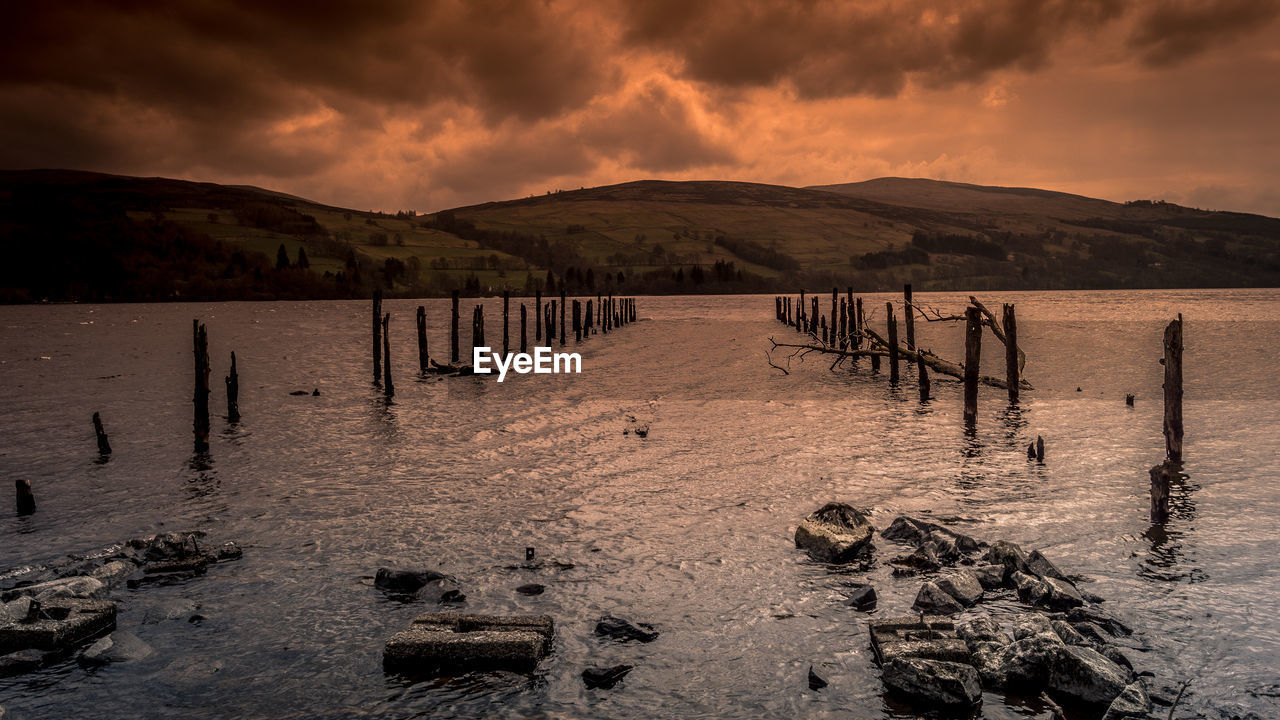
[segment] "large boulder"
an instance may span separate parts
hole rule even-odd
[[[1088,622],[1100,626],[1113,636],[1127,636],[1132,634],[1132,629],[1118,619],[1097,607],[1091,605],[1071,609],[1067,615],[1067,620],[1073,624]]]
[[[971,666],[959,663],[908,657],[900,657],[892,660],[884,666],[882,676],[883,683],[892,691],[917,704],[927,707],[972,707],[980,704],[982,690],[978,672]]]
[[[870,542],[875,529],[861,512],[845,503],[829,503],[807,517],[797,528],[795,535],[796,547],[806,550],[811,557],[821,562],[838,563],[851,562],[870,549]]]
[[[1053,630],[1064,643],[1068,645],[1087,645],[1088,641],[1071,625],[1065,621],[1057,620],[1052,620],[1051,625]]]
[[[990,564],[988,565],[976,565],[970,568],[970,570],[983,588],[987,590],[992,590],[1000,588],[1005,584],[1007,569],[1002,565]]]
[[[926,581],[922,585],[913,604],[912,608],[919,612],[932,615],[952,615],[962,612],[965,608],[955,598],[941,589],[934,582]]]
[[[984,592],[981,585],[971,572],[963,571],[958,571],[936,580],[937,587],[963,605],[967,607],[972,606],[982,599]]]
[[[1091,648],[1078,646],[1066,646],[1056,659],[1049,677],[1049,687],[1055,692],[1086,704],[1106,706],[1122,693],[1129,683],[1129,675],[1124,669]]]
[[[1040,605],[1051,591],[1049,586],[1044,580],[1020,571],[1014,571],[1010,576],[1010,580],[1016,588],[1019,598],[1025,603],[1032,605]]]
[[[1102,720],[1136,720],[1148,718],[1152,708],[1152,703],[1146,690],[1141,682],[1135,682],[1126,686],[1124,690],[1112,701]]]
[[[1011,640],[997,621],[989,617],[976,617],[956,625],[956,632],[973,650],[978,643],[996,643],[1000,645],[1008,644]]]
[[[1018,640],[991,653],[978,653],[975,657],[983,682],[991,687],[1020,691],[1032,694],[1042,691],[1047,685],[1049,677],[1064,646],[1058,638],[1035,635]]]
[[[1021,640],[1029,637],[1040,636],[1052,639],[1061,639],[1055,632],[1050,619],[1038,613],[1030,612],[1015,616],[1012,620],[1011,627],[1015,640]]]
[[[1064,581],[1067,580],[1066,576],[1050,561],[1038,550],[1033,550],[1026,558],[1025,563],[1027,571],[1032,574],[1042,578],[1051,578]]]
[[[986,563],[991,564],[1003,565],[1009,574],[1015,571],[1027,572],[1026,555],[1019,546],[1013,543],[1004,541],[996,541],[989,548],[983,559]]]
[[[1079,592],[1071,582],[1051,577],[1043,577],[1039,579],[1050,589],[1039,603],[1052,610],[1062,611],[1081,606],[1084,602]]]

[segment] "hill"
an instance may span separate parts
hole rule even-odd
[[[1280,285],[1280,220],[1254,215],[1197,210],[1160,202],[1117,203],[1052,191],[897,178],[806,188],[723,181],[672,182],[648,180],[462,207],[427,215],[350,210],[253,187],[51,170],[0,172],[0,242],[10,257],[0,270],[0,301],[363,297],[379,286],[392,295],[434,295],[458,289],[473,295],[509,287],[518,292],[567,282],[571,292],[751,292],[852,285],[861,289],[892,289],[910,281],[920,289],[974,289],[1244,286]]]

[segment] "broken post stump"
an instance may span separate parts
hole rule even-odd
[[[384,377],[383,381],[385,397],[389,398],[394,397],[394,389],[392,381],[392,376],[390,356],[389,333],[389,326],[390,314],[386,313],[382,319],[383,367]]]
[[[913,294],[912,285],[908,283],[904,285],[904,315],[907,348],[912,351],[916,351],[914,316]]]
[[[509,328],[510,324],[510,295],[509,290],[504,289],[503,294],[503,354],[504,358],[510,354],[510,332]]]
[[[1169,493],[1171,481],[1177,471],[1175,461],[1166,460],[1150,469],[1150,520],[1152,524],[1162,524],[1168,521],[1169,515]]]
[[[1164,332],[1164,413],[1163,430],[1166,442],[1166,452],[1168,459],[1181,462],[1183,451],[1183,386],[1182,379],[1183,335],[1182,314],[1177,319],[1169,323]]]
[[[1035,444],[1035,454],[1037,462],[1043,463],[1045,455],[1045,444],[1042,436],[1038,435]]]
[[[520,309],[520,354],[527,354],[528,350],[527,325],[527,308],[525,304],[521,302]]]
[[[241,419],[238,404],[238,391],[239,387],[237,363],[235,353],[231,351],[231,357],[229,373],[224,379],[226,387],[227,399],[227,419],[229,423],[238,423]]]
[[[426,332],[426,324],[425,307],[420,305],[417,309],[416,314],[416,324],[420,373],[424,374],[428,372],[429,368],[429,359],[428,344]]]
[[[896,385],[899,379],[898,325],[894,313],[892,302],[886,302],[886,317],[889,345],[890,383]]]
[[[560,304],[559,329],[559,342],[562,347],[566,344],[566,319],[567,309],[566,292],[562,285]]]
[[[210,426],[209,417],[209,383],[210,367],[206,326],[193,319],[193,345],[195,376],[194,383],[194,417],[193,424],[195,453],[203,453],[208,451]]]
[[[35,510],[35,501],[31,488],[30,481],[26,479],[15,479],[16,493],[16,511],[18,515],[23,516],[33,514]]]
[[[1003,308],[1003,325],[1005,334],[1006,364],[1006,379],[1008,387],[1008,396],[1010,404],[1017,404],[1019,400],[1019,393],[1020,377],[1015,308],[1013,304],[1004,303]]]
[[[456,365],[459,363],[459,291],[454,290],[451,295],[452,299],[451,320],[451,328],[450,341],[451,345],[450,360],[451,364]]]
[[[929,400],[930,396],[930,380],[927,367],[923,359],[918,353],[916,357],[920,401],[925,402]]]
[[[980,311],[976,308],[970,307],[965,310],[966,326],[966,355],[964,369],[964,400],[963,413],[964,421],[967,426],[972,426],[976,423],[978,386],[980,363],[982,328]]]
[[[576,298],[573,302],[573,318],[572,323],[576,342],[581,342],[582,338],[581,307],[581,302]]]
[[[100,455],[110,455],[112,451],[108,438],[101,420],[99,412],[95,412],[92,417],[98,448]]]
[[[543,307],[541,293],[541,289],[535,290],[535,308],[536,312],[535,319],[535,342],[541,342],[542,338],[543,316]]]
[[[381,307],[382,303],[382,290],[375,290],[372,299],[372,346],[373,368],[373,380],[375,385],[380,383],[382,374],[381,368],[382,344],[380,335],[382,315]]]

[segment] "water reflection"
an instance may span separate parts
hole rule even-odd
[[[1193,494],[1200,486],[1192,481],[1179,463],[1176,474],[1170,479],[1169,496],[1169,517],[1167,522],[1152,524],[1143,536],[1149,544],[1148,556],[1139,570],[1140,575],[1154,580],[1199,582],[1208,579],[1208,575],[1200,568],[1188,567],[1189,555],[1186,546],[1197,509]]]

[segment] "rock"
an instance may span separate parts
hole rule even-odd
[[[979,658],[981,664],[979,668],[983,682],[990,687],[1009,689],[1033,694],[1045,689],[1051,673],[1064,646],[1058,638],[1041,635],[1033,635],[1016,641],[991,654]]]
[[[1135,682],[1128,685],[1112,702],[1104,715],[1103,720],[1133,720],[1147,718],[1152,709],[1152,703],[1144,687],[1141,682]]]
[[[874,610],[877,604],[877,596],[876,591],[872,585],[868,584],[853,583],[848,586],[851,588],[846,604],[855,608],[861,611],[867,611]]]
[[[1092,622],[1102,627],[1114,636],[1127,636],[1132,634],[1132,629],[1116,618],[1093,606],[1085,606],[1071,609],[1068,613],[1067,620],[1073,624],[1084,622]]]
[[[1120,666],[1128,670],[1131,677],[1134,669],[1132,663],[1122,651],[1113,645],[1105,645],[1099,648],[1095,648],[1105,657]]]
[[[970,619],[956,626],[956,632],[969,646],[972,652],[978,643],[991,642],[1006,644],[1011,641],[996,620],[989,617],[979,617]]]
[[[917,658],[895,658],[885,666],[882,675],[883,682],[890,690],[914,702],[927,707],[973,707],[981,702],[981,686],[978,672],[971,666],[958,663]]]
[[[906,516],[898,516],[888,527],[881,531],[882,538],[907,543],[913,546],[919,546],[924,542],[929,530],[923,527],[921,522]]]
[[[598,622],[595,628],[595,634],[618,641],[629,641],[633,640],[645,643],[651,642],[657,639],[659,632],[651,625],[644,623],[633,624],[625,620],[611,616],[603,616]]]
[[[979,565],[973,566],[970,570],[983,588],[988,590],[997,589],[1005,585],[1006,569],[1003,565]]]
[[[1088,641],[1072,626],[1068,622],[1057,620],[1052,620],[1051,625],[1054,632],[1066,645],[1087,645]]]
[[[218,547],[208,555],[212,557],[218,562],[240,559],[243,555],[243,550],[234,542],[229,541]]]
[[[130,561],[118,559],[109,562],[91,571],[90,576],[98,580],[109,588],[117,586],[126,580],[137,571],[137,566]]]
[[[500,617],[449,613],[433,613],[416,618],[408,630],[397,634],[388,640],[383,653],[384,668],[390,670],[409,670],[430,672],[449,670],[499,669],[531,671],[550,649],[554,628],[552,619],[547,616]]]
[[[1050,587],[1045,581],[1019,571],[1014,571],[1010,577],[1018,593],[1019,598],[1024,602],[1031,605],[1038,605],[1050,594]]]
[[[39,618],[40,603],[30,596],[22,596],[5,604],[6,614],[11,622],[32,622]]]
[[[161,602],[156,605],[147,607],[143,614],[141,624],[156,624],[189,616],[200,608],[193,600],[182,598]]]
[[[7,600],[12,600],[22,596],[33,597],[42,602],[57,598],[99,598],[106,594],[106,586],[100,581],[88,576],[73,576],[15,588],[5,592],[2,597]]]
[[[982,587],[972,573],[961,571],[943,577],[936,581],[937,587],[945,593],[949,595],[962,605],[967,607],[972,606],[982,599],[984,593]]]
[[[177,561],[200,557],[199,539],[204,537],[205,533],[198,531],[187,531],[185,532],[172,532],[132,539],[125,543],[123,551],[124,556],[139,563],[155,563],[167,561]]]
[[[144,660],[154,654],[153,649],[146,643],[135,635],[125,632],[117,631],[100,639],[84,651],[80,658],[81,663],[94,665]]]
[[[1105,602],[1105,598],[1088,591],[1084,590],[1078,588],[1081,596],[1085,601],[1086,603],[1097,604]]]
[[[399,596],[403,599],[409,597],[420,601],[441,603],[460,602],[465,601],[465,597],[457,583],[452,577],[432,570],[410,570],[379,568],[375,576],[375,587],[395,596]]]
[[[928,572],[936,571],[943,566],[937,557],[931,545],[925,543],[908,555],[896,557],[890,560],[891,564],[900,565]]]
[[[1011,627],[1015,640],[1038,636],[1061,640],[1054,630],[1051,621],[1043,615],[1033,612],[1020,614],[1014,618]]]
[[[627,675],[635,667],[630,665],[618,665],[606,668],[588,668],[582,672],[583,681],[587,688],[600,689],[611,689]]]
[[[948,534],[935,530],[928,534],[925,545],[931,546],[937,560],[945,565],[953,564],[962,558],[963,554],[953,539],[953,537]]]
[[[29,622],[11,622],[0,627],[0,655],[31,648],[49,651],[69,651],[84,641],[115,629],[116,605],[107,601],[70,598],[58,598],[40,607],[39,618]]]
[[[517,593],[528,596],[533,596],[542,594],[545,590],[545,586],[540,584],[532,583],[523,585],[516,588]]]
[[[1068,581],[1049,577],[1044,577],[1039,580],[1046,585],[1049,590],[1039,603],[1053,610],[1065,610],[1083,605],[1083,600],[1073,584]]]
[[[1125,689],[1129,682],[1128,672],[1090,647],[1068,646],[1058,656],[1049,677],[1049,687],[1058,693],[1090,705],[1108,705]]]
[[[902,657],[913,657],[966,663],[970,661],[969,649],[965,641],[958,636],[953,622],[948,618],[933,616],[917,617],[899,617],[869,620],[868,626],[876,661],[882,665],[895,658]]]
[[[1066,576],[1050,561],[1038,550],[1034,550],[1025,558],[1026,571],[1040,578],[1051,578],[1064,581],[1067,580]]]
[[[827,681],[816,674],[811,665],[808,672],[808,684],[810,689],[815,691],[827,687],[829,683]]]
[[[0,655],[0,678],[23,674],[38,669],[44,665],[46,653],[33,649],[27,649],[3,655]]]
[[[926,581],[922,585],[912,606],[914,610],[924,613],[935,615],[952,615],[963,611],[964,607],[953,597],[939,588],[934,582]]]
[[[201,575],[206,572],[209,561],[205,556],[195,556],[187,558],[146,562],[142,567],[143,572],[148,575],[165,574],[184,574],[190,576]]]
[[[1094,623],[1090,622],[1078,622],[1074,623],[1068,623],[1089,643],[1098,646],[1105,646],[1110,642],[1111,638],[1103,629]]]
[[[984,561],[990,564],[1002,565],[1006,568],[1007,574],[1016,571],[1026,572],[1026,555],[1017,544],[1004,541],[997,541],[990,546],[987,552],[983,557]]]
[[[875,530],[862,513],[847,504],[839,503],[829,503],[807,517],[797,528],[795,535],[796,548],[805,549],[812,558],[822,562],[839,563],[850,562],[869,549],[871,537]]]

